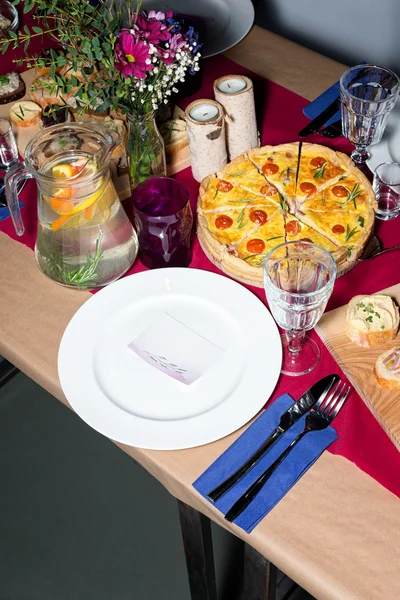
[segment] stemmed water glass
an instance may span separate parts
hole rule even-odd
[[[395,105],[399,92],[399,78],[394,72],[382,67],[364,64],[353,67],[343,73],[340,80],[342,122],[343,133],[356,147],[350,156],[357,165],[362,165],[369,157],[368,147],[381,141],[389,114]]]
[[[268,253],[264,262],[264,286],[270,309],[278,325],[286,332],[282,337],[283,353],[282,373],[296,377],[305,374],[313,370],[320,360],[320,350],[316,342],[305,333],[315,327],[322,315],[333,289],[336,276],[336,262],[330,253],[318,245],[308,242],[294,241],[280,244]]]

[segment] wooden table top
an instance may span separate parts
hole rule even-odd
[[[220,513],[195,492],[190,484],[240,435],[240,431],[206,446],[180,451],[149,451],[118,444],[121,448],[157,478],[171,494],[197,509],[254,547],[317,598],[329,600],[357,599],[362,600],[392,600],[400,598],[400,545],[398,541],[400,529],[400,500],[344,458],[326,452],[250,535],[223,520]],[[0,255],[2,259],[0,286],[0,353],[67,406],[57,375],[57,353],[62,334],[76,310],[92,295],[88,292],[65,289],[46,279],[38,270],[32,250],[0,233]],[[309,99],[314,98],[337,80],[344,66],[255,26],[250,34],[238,45],[226,53],[229,58]]]

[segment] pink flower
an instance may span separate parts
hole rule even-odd
[[[178,33],[173,35],[170,39],[169,44],[169,49],[174,52],[181,48],[185,45],[186,41],[180,33]]]
[[[162,11],[156,12],[155,10],[151,10],[148,15],[148,18],[151,19],[155,19],[160,21],[165,20],[166,16],[165,13],[161,12]]]
[[[116,70],[120,71],[124,79],[133,75],[138,79],[146,79],[146,72],[153,68],[148,50],[148,46],[141,41],[136,41],[133,35],[127,30],[122,30],[118,35],[118,39],[115,45],[115,61],[114,65]],[[150,64],[146,63],[150,60]]]
[[[157,45],[162,41],[168,40],[171,36],[168,30],[166,25],[161,21],[155,18],[151,18],[146,19],[143,15],[138,15],[134,28],[138,34],[140,38],[152,44]]]

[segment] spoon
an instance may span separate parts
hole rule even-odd
[[[386,253],[391,251],[400,249],[400,245],[396,245],[383,249],[380,241],[376,236],[372,236],[367,243],[361,255],[358,260],[360,261],[364,261],[372,259],[378,256]]]

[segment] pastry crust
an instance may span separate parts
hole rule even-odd
[[[300,162],[298,186],[301,182],[301,176],[312,176],[313,171],[307,167],[313,156],[326,159],[329,164],[325,167],[321,181],[317,181],[317,192],[309,198],[303,193],[296,194],[295,177],[292,172],[297,170],[299,146],[298,142],[274,146],[267,146],[250,150],[227,164],[217,175],[211,174],[201,182],[198,203],[198,236],[202,247],[212,262],[222,270],[240,281],[263,287],[262,259],[271,247],[270,239],[274,240],[272,247],[286,241],[310,240],[326,248],[335,258],[339,276],[347,272],[355,265],[373,229],[377,203],[370,183],[347,155],[316,144],[302,144],[303,167]],[[259,228],[243,227],[242,239],[236,228],[231,238],[227,227],[222,236],[210,224],[217,213],[233,217],[240,206],[249,209],[253,206],[261,210],[271,204],[276,206],[282,215],[281,224],[277,225],[277,220],[273,215],[273,211],[268,211],[268,221]],[[265,250],[258,255],[254,254],[255,260],[243,251],[245,244],[255,237],[266,240]],[[331,190],[344,176],[343,185],[349,188],[347,197],[335,198]],[[299,223],[299,232],[292,233],[286,229],[291,220]],[[278,166],[276,173],[269,173],[270,169],[264,167],[268,160]],[[359,201],[354,202],[350,193],[358,183],[355,191],[362,191],[355,197]],[[321,194],[326,190],[327,205],[321,204]],[[226,189],[216,194],[218,184]],[[289,169],[288,177],[281,177],[285,170]]]

